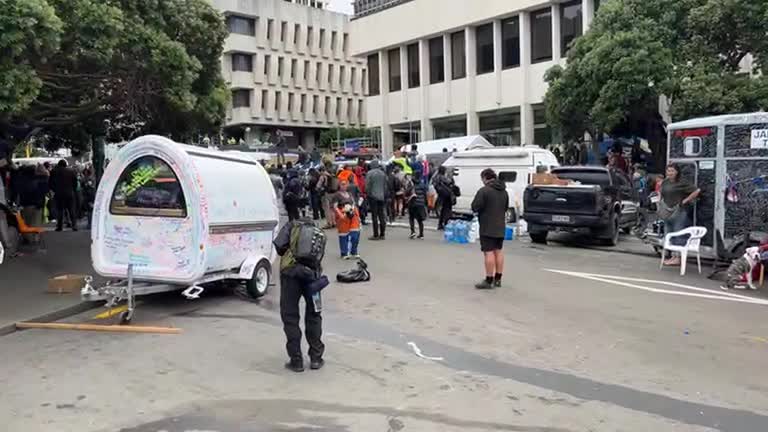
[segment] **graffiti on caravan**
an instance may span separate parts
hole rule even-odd
[[[768,149],[768,129],[756,129],[752,130],[751,139],[751,149]]]

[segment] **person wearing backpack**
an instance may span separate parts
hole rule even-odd
[[[410,239],[424,239],[424,224],[427,214],[427,186],[423,183],[420,172],[414,172],[413,178],[407,178],[405,197],[409,215],[410,235]],[[414,222],[418,222],[419,231],[417,236]]]
[[[280,313],[286,338],[286,349],[290,360],[284,365],[287,369],[297,372],[304,372],[304,360],[301,350],[302,333],[299,325],[300,317],[299,303],[302,297],[305,301],[305,335],[309,347],[310,369],[316,370],[323,367],[325,347],[322,341],[322,307],[321,290],[328,285],[328,279],[322,275],[322,262],[325,252],[326,238],[324,232],[315,226],[311,220],[297,220],[286,223],[279,232],[274,241],[276,252],[281,256],[280,267]]]
[[[286,183],[283,195],[283,202],[288,215],[289,221],[299,220],[300,216],[300,209],[302,205],[302,198],[305,190],[296,170],[291,169],[286,172]]]

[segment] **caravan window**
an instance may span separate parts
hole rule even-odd
[[[180,183],[174,172],[166,162],[154,156],[145,156],[134,161],[124,170],[116,185],[110,205],[110,212],[115,215],[156,216],[186,218],[186,203]]]
[[[499,172],[498,176],[499,180],[505,183],[512,183],[516,182],[517,178],[517,173],[516,171],[513,171],[509,172]]]

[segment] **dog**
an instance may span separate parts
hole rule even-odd
[[[735,289],[746,289],[757,290],[758,288],[753,281],[753,271],[756,265],[760,263],[764,260],[768,260],[768,244],[761,246],[748,248],[743,256],[733,262],[729,267],[727,271],[727,275],[726,284],[720,287],[724,290]],[[744,281],[746,275],[746,284]]]

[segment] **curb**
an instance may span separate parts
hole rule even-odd
[[[53,322],[97,308],[102,303],[98,302],[80,302],[80,303],[38,316],[21,321],[48,322]],[[9,323],[11,324],[0,325],[0,337],[19,331],[16,326],[16,323]]]

